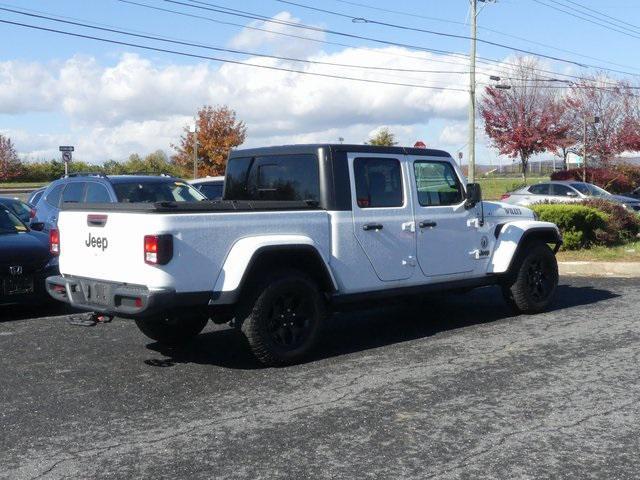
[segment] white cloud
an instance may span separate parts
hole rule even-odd
[[[319,44],[316,40],[323,41],[326,36],[324,32],[315,30],[303,29],[288,25],[285,23],[299,24],[303,23],[299,19],[285,11],[279,13],[272,18],[276,23],[258,20],[250,23],[239,34],[232,38],[229,44],[232,48],[247,50],[260,48],[263,52],[265,48],[275,55],[299,58],[319,49]],[[288,35],[293,35],[310,39],[293,38]],[[319,25],[311,25],[315,27],[322,27]]]
[[[179,64],[161,63],[130,53],[122,55],[114,65],[103,65],[93,57],[75,56],[62,62],[42,63],[0,62],[0,114],[24,116],[35,121],[34,127],[13,132],[17,147],[23,155],[34,157],[58,156],[57,146],[64,143],[76,144],[76,157],[90,161],[102,161],[109,158],[123,158],[134,152],[143,153],[161,148],[166,150],[177,141],[183,126],[188,123],[199,107],[205,104],[228,104],[248,126],[247,146],[281,143],[335,141],[341,136],[348,142],[362,143],[376,127],[388,124],[402,144],[413,144],[426,124],[435,119],[459,122],[466,116],[467,97],[465,93],[350,81],[230,64],[219,66],[214,63]],[[394,47],[374,49],[348,48],[335,53],[317,52],[306,58],[314,61],[408,69],[464,70],[462,65],[442,65],[436,61],[461,62],[458,57],[446,57]],[[374,80],[464,88],[464,76],[447,74],[376,71],[324,65],[292,64],[272,59],[258,57],[245,60],[253,64]],[[35,113],[45,111],[64,118],[71,127],[61,135],[49,133],[43,125],[36,126]],[[465,127],[456,125],[442,132],[440,139],[443,143],[452,143],[451,137],[466,131]]]

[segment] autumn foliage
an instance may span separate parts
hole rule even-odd
[[[500,154],[520,159],[524,178],[529,160],[533,155],[558,148],[566,137],[570,129],[569,125],[559,121],[565,109],[555,99],[551,90],[544,87],[542,82],[533,74],[534,62],[521,59],[514,72],[514,76],[519,79],[510,85],[511,89],[499,89],[493,86],[487,87],[480,108],[480,113],[484,120],[486,133]]]
[[[246,135],[246,127],[244,122],[236,120],[236,112],[225,106],[204,106],[198,111],[196,123],[197,127],[198,155],[198,176],[215,176],[224,174],[228,155],[231,149],[240,145],[244,142]],[[172,145],[176,152],[173,160],[179,166],[185,169],[193,168],[193,156],[194,150],[193,133],[189,132],[189,127],[185,126],[178,145]]]
[[[0,181],[6,181],[11,180],[19,176],[22,170],[22,166],[14,146],[11,139],[0,134]]]

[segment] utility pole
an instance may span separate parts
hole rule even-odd
[[[470,0],[471,4],[471,39],[470,64],[470,78],[469,91],[470,93],[468,119],[468,143],[469,147],[468,170],[468,176],[470,184],[475,182],[475,117],[476,113],[475,94],[476,84],[475,75],[476,53],[477,17],[477,0]]]

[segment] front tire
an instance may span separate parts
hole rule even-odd
[[[304,273],[292,270],[279,272],[266,278],[254,289],[250,299],[244,304],[238,317],[243,332],[255,357],[265,366],[279,366],[297,363],[309,355],[319,338],[325,314],[325,305],[316,283]]]
[[[201,332],[209,321],[206,315],[181,316],[182,315],[163,315],[148,318],[136,319],[135,322],[140,331],[149,338],[165,345],[177,345],[185,343],[190,340]]]
[[[508,283],[502,286],[503,295],[507,303],[515,312],[529,314],[538,313],[544,311],[553,299],[558,283],[558,270],[557,261],[553,252],[547,244],[542,242],[536,242],[526,245],[524,250],[515,263],[515,269]]]

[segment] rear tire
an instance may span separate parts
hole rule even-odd
[[[515,312],[528,314],[537,313],[545,310],[553,299],[558,283],[558,270],[557,261],[551,248],[545,243],[538,241],[524,246],[525,249],[516,260],[511,278],[502,288],[503,295],[507,303]]]
[[[183,316],[177,315],[164,315],[147,318],[136,319],[135,322],[140,331],[149,338],[165,345],[177,345],[185,343],[190,340],[201,332],[208,322],[208,318],[204,315]]]
[[[325,305],[317,285],[311,278],[301,272],[293,270],[284,270],[269,276],[252,289],[252,294],[240,308],[237,319],[255,357],[265,366],[280,366],[298,363],[310,354],[315,346],[320,335],[325,315]]]

